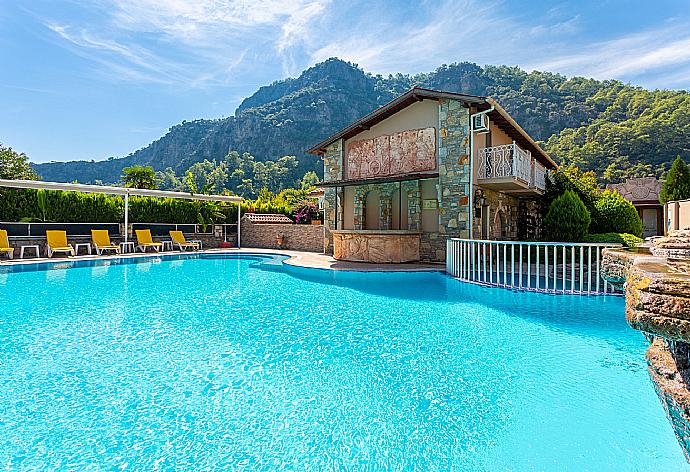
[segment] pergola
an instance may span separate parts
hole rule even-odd
[[[14,180],[0,179],[0,187],[16,188],[70,191],[86,193],[97,193],[123,196],[125,205],[124,220],[126,229],[129,222],[129,195],[159,198],[171,198],[192,200],[226,202],[238,204],[237,233],[237,247],[240,248],[240,230],[241,204],[242,198],[238,196],[217,195],[195,194],[184,192],[142,189],[122,187],[93,185],[70,183],[38,181],[28,180]],[[125,228],[125,243],[128,241],[128,232]]]

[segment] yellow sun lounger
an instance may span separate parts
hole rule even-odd
[[[9,244],[7,232],[6,230],[0,230],[0,254],[3,253],[7,254],[8,258],[11,259],[13,258],[14,250]]]
[[[66,231],[58,230],[47,230],[46,233],[48,258],[52,257],[53,253],[59,252],[74,256],[75,254],[74,248],[67,241]]]
[[[159,242],[155,242],[153,241],[151,233],[149,229],[143,230],[136,230],[136,234],[138,246],[136,247],[142,252],[146,252],[146,248],[153,248],[156,252],[160,252],[162,248],[163,244]]]
[[[188,249],[196,250],[200,249],[200,245],[195,242],[188,242],[185,237],[182,231],[169,231],[172,240],[174,245],[177,245],[180,251],[185,251]]]
[[[92,237],[92,241],[98,255],[100,255],[105,251],[113,251],[117,254],[121,253],[120,252],[120,248],[117,246],[112,244],[107,230],[97,230],[91,229]]]

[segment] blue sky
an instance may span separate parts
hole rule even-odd
[[[242,99],[272,81],[299,74],[302,69],[333,56],[352,61],[374,74],[429,72],[441,64],[467,60],[481,64],[504,64],[598,78],[615,78],[652,88],[690,89],[690,12],[688,1],[588,0],[564,2],[513,0],[416,1],[252,0],[0,0],[0,104],[0,142],[27,153],[34,162],[81,159],[94,160],[123,156],[162,136],[169,127],[184,120],[230,116]]]

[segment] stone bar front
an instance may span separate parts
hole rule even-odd
[[[415,262],[420,260],[420,242],[421,232],[404,230],[332,230],[334,258],[338,260],[357,262],[386,263],[392,263]]]

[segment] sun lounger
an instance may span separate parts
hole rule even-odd
[[[117,254],[121,253],[120,252],[120,248],[117,246],[112,244],[107,230],[91,230],[92,236],[92,241],[98,255],[100,255],[105,251],[113,251]]]
[[[75,252],[73,246],[68,243],[67,238],[66,231],[58,230],[47,230],[46,232],[48,257],[50,258],[55,253],[65,253],[74,256]]]
[[[172,240],[174,245],[177,245],[180,251],[185,251],[189,249],[194,250],[200,250],[200,245],[195,242],[188,242],[185,237],[182,231],[169,231]]]
[[[137,244],[137,248],[142,252],[146,252],[146,248],[153,248],[156,252],[160,252],[162,248],[163,244],[159,242],[155,242],[153,241],[151,233],[149,229],[143,230],[136,230]]]
[[[7,232],[6,230],[0,230],[0,254],[7,254],[8,258],[11,259],[13,258],[14,250],[9,244]]]

